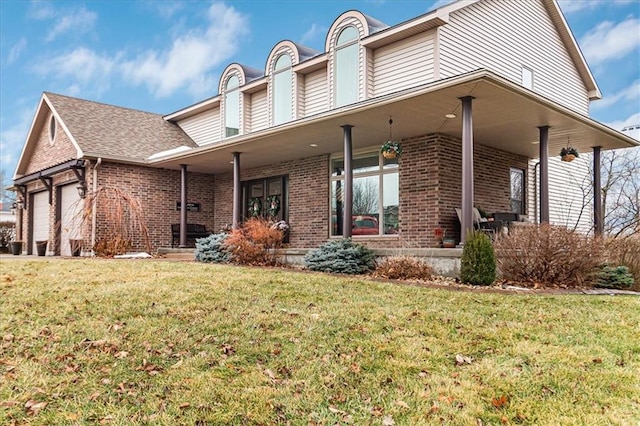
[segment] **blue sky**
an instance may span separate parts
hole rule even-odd
[[[12,176],[42,92],[48,91],[146,111],[167,114],[217,94],[219,74],[229,63],[237,62],[262,70],[270,50],[280,41],[288,39],[323,52],[327,30],[340,14],[351,9],[357,9],[392,26],[422,14],[451,0],[371,0],[353,1],[317,0],[277,1],[249,0],[218,2],[205,1],[99,0],[84,1],[0,0],[0,167],[8,179]],[[616,129],[640,123],[640,0],[561,0],[560,5],[603,94],[603,100],[592,103],[590,116]]]

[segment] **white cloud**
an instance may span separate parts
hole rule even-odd
[[[621,130],[628,126],[636,125],[640,124],[640,112],[637,112],[624,119],[611,122],[605,124],[610,127],[617,130]]]
[[[604,4],[609,5],[623,5],[632,3],[633,0],[559,0],[558,2],[564,14],[568,14],[575,13],[585,9],[592,10],[598,8]]]
[[[40,20],[52,19],[55,15],[55,11],[51,2],[46,0],[33,0],[30,5],[28,12],[28,16],[33,19]]]
[[[66,32],[73,31],[76,33],[85,33],[92,29],[97,18],[97,13],[89,11],[82,7],[82,8],[57,18],[56,23],[47,36],[45,41],[50,42],[60,35]]]
[[[232,7],[228,7],[221,3],[213,3],[208,11],[209,25],[205,31],[193,30],[174,39],[171,47],[166,51],[149,50],[139,55],[136,59],[123,63],[121,68],[126,79],[138,84],[145,84],[156,97],[168,97],[184,86],[193,96],[202,96],[210,94],[216,83],[207,73],[213,68],[221,64],[236,51],[238,42],[247,31],[248,23],[246,17],[238,12]]]
[[[10,64],[16,61],[27,46],[27,42],[26,38],[23,37],[10,49],[9,54],[7,60],[7,64]]]
[[[142,5],[147,9],[152,11],[165,19],[169,19],[173,17],[176,13],[184,8],[184,3],[177,1],[171,0],[166,0],[159,2],[156,0],[147,0],[142,2]]]
[[[311,27],[304,33],[300,39],[300,42],[304,44],[307,43],[311,43],[316,40],[319,35],[323,35],[322,36],[324,42],[324,36],[328,29],[317,24],[313,23]],[[324,46],[321,47],[324,49]]]
[[[612,95],[603,97],[604,98],[591,104],[593,109],[600,109],[609,107],[617,103],[627,101],[632,101],[639,102],[640,98],[640,80],[636,80],[627,87]]]
[[[40,60],[34,68],[36,73],[46,76],[50,76],[59,80],[64,81],[69,78],[73,80],[74,86],[81,86],[88,87],[99,94],[103,93],[109,88],[112,75],[117,70],[117,58],[112,58],[100,55],[91,50],[84,48],[78,48],[68,53],[46,60]]]
[[[594,65],[599,64],[608,60],[621,58],[640,47],[640,20],[631,17],[617,24],[609,21],[605,21],[599,24],[591,31],[585,35],[579,43],[588,62]]]

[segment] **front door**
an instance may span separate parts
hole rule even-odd
[[[244,220],[254,217],[264,218],[275,222],[281,220],[288,221],[288,206],[287,187],[288,179],[286,175],[248,181],[243,183],[243,216]]]

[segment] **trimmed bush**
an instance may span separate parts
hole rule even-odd
[[[434,274],[433,268],[422,260],[418,258],[406,256],[394,256],[386,258],[378,263],[373,275],[376,277],[391,279],[399,279],[401,280],[408,279],[431,280]]]
[[[496,275],[496,263],[494,249],[490,239],[485,233],[475,231],[470,233],[464,245],[461,261],[461,282],[474,285],[490,285],[495,281]]]
[[[310,251],[305,257],[305,262],[308,269],[315,271],[334,273],[355,274],[361,274],[366,273],[374,269],[375,265],[375,256],[372,251],[362,244],[353,243],[351,239],[339,239],[330,241],[322,245],[317,249]]]
[[[632,287],[634,283],[634,279],[626,266],[619,266],[615,267],[611,266],[604,266],[597,275],[596,280],[596,287],[615,289],[627,289]]]
[[[640,238],[637,236],[632,236],[612,238],[605,239],[605,256],[604,263],[611,265],[615,265],[626,266],[636,282],[632,285],[632,289],[640,292]]]
[[[207,237],[196,239],[196,245],[195,258],[197,261],[209,263],[226,263],[230,261],[230,255],[226,247],[225,242],[228,236],[226,233],[219,233],[217,234],[213,234]]]

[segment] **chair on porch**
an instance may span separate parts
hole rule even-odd
[[[493,220],[491,221],[487,219],[482,217],[478,209],[475,206],[473,209],[473,225],[474,229],[488,234],[491,239],[494,240],[498,232],[502,230],[503,226],[503,220]],[[461,225],[462,225],[462,208],[455,208],[457,215]]]

